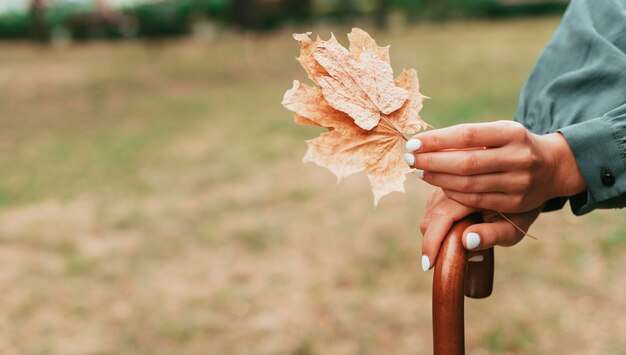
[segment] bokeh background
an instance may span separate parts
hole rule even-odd
[[[521,87],[539,53],[552,34],[567,3],[502,1],[340,1],[324,0],[290,1],[185,0],[175,1],[37,1],[0,0],[0,178],[0,354],[431,354],[431,274],[421,272],[419,223],[430,187],[415,177],[409,177],[406,194],[388,195],[375,209],[366,176],[354,175],[337,186],[331,172],[300,161],[307,147],[303,140],[317,136],[321,130],[296,125],[279,101],[294,79],[308,81],[297,61],[298,47],[290,33],[311,31],[325,38],[333,31],[343,44],[352,25],[368,30],[381,45],[390,45],[393,70],[417,68],[423,93],[430,96],[421,114],[433,127],[512,118]],[[487,300],[466,300],[466,344],[470,354],[626,354],[626,225],[622,211],[599,211],[577,218],[567,209],[543,215],[530,231],[538,240],[525,239],[515,247],[496,249],[495,293]]]

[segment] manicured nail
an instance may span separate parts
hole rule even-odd
[[[473,249],[479,246],[480,242],[480,237],[477,233],[471,232],[466,235],[466,244],[468,249]]]
[[[416,169],[415,172],[415,173],[419,178],[423,178],[424,176],[424,170],[420,169]]]
[[[416,151],[420,149],[422,145],[422,142],[418,139],[411,139],[407,141],[405,145],[407,150],[410,151]]]
[[[482,262],[484,259],[485,258],[481,255],[479,254],[469,257],[468,260],[470,262]]]
[[[423,271],[426,272],[430,269],[430,262],[428,256],[424,255],[423,254],[421,262]]]
[[[405,160],[409,166],[413,166],[415,162],[415,158],[413,154],[409,153],[405,153],[403,156]]]

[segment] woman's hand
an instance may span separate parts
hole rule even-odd
[[[489,123],[465,124],[423,132],[407,142],[407,149],[412,152],[404,155],[409,165],[418,169],[418,173],[428,183],[442,188],[446,196],[467,206],[503,212],[518,213],[537,208],[550,198],[575,195],[586,190],[586,184],[567,142],[561,134],[556,133],[539,136],[531,133],[518,123],[510,121],[498,121]]]
[[[451,227],[453,223],[479,210],[464,205],[446,196],[441,188],[436,188],[427,199],[426,212],[420,227],[423,235],[422,250],[422,267],[424,271],[428,271],[435,262],[440,246]],[[482,211],[484,223],[476,224],[469,227],[463,232],[462,241],[465,248],[469,250],[483,250],[497,245],[504,246],[516,245],[525,235],[517,229],[510,223],[494,212]],[[543,206],[540,206],[528,212],[506,215],[509,219],[525,232],[537,218]]]

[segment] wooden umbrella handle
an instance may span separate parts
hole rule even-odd
[[[468,261],[468,253],[462,243],[462,232],[471,225],[482,221],[480,215],[475,214],[455,223],[449,232],[441,246],[434,268],[433,291],[432,296],[434,355],[451,355],[464,354],[464,294],[473,298],[485,298],[491,294],[493,286],[494,258],[493,248],[471,253],[473,261]]]

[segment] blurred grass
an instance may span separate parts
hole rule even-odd
[[[56,51],[19,43],[0,44],[0,226],[1,290],[0,354],[430,354],[430,276],[419,271],[419,222],[429,186],[409,178],[407,194],[387,196],[375,210],[365,176],[351,177],[338,186],[328,171],[299,162],[305,150],[304,140],[318,135],[318,130],[295,125],[279,101],[293,79],[307,80],[295,59],[297,47],[288,30],[264,36],[227,33],[210,44],[185,41],[153,43],[130,42],[86,44]],[[555,353],[616,354],[625,352],[626,310],[624,223],[620,212],[602,211],[580,219],[563,211],[544,215],[531,232],[541,240],[525,241],[511,249],[498,249],[495,292],[491,299],[466,301],[466,340],[469,353]],[[422,117],[437,128],[457,123],[512,118],[519,90],[539,52],[559,22],[554,18],[531,20],[420,25],[397,33],[374,33],[380,44],[391,44],[392,63],[397,73],[403,67],[418,69],[423,93],[429,96]],[[317,28],[326,37],[332,29],[343,43],[348,28]]]

